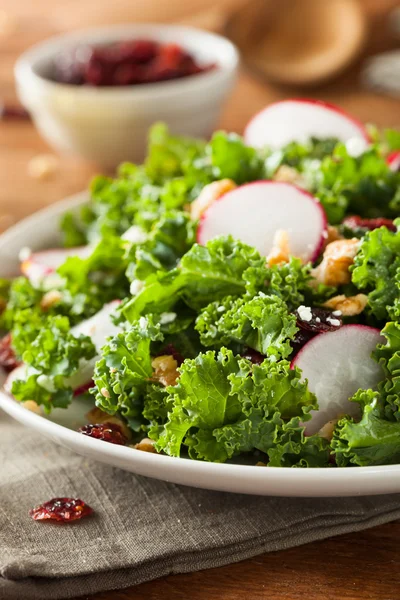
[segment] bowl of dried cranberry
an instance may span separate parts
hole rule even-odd
[[[173,133],[199,137],[208,137],[217,124],[222,106],[234,84],[239,59],[236,47],[224,37],[194,28],[180,26],[136,24],[111,26],[70,33],[52,38],[29,49],[17,61],[15,72],[18,94],[22,103],[30,113],[40,133],[57,150],[76,154],[93,161],[104,168],[113,168],[124,160],[139,161],[144,155],[148,128],[157,120],[165,121]]]

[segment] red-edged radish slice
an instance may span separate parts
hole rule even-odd
[[[65,262],[68,257],[76,256],[83,259],[87,257],[93,249],[90,245],[72,248],[59,248],[46,250],[32,253],[26,259],[21,262],[21,273],[26,276],[33,285],[39,285],[42,280],[47,276],[53,273]]]
[[[315,433],[328,421],[336,419],[341,415],[348,414],[355,417],[360,416],[359,404],[348,401],[358,389],[376,388],[377,384],[385,377],[382,368],[370,355],[379,343],[385,343],[385,339],[377,329],[363,325],[351,324],[343,326],[336,331],[321,334],[313,338],[301,349],[292,362],[292,366],[298,366],[302,371],[303,379],[307,379],[309,390],[316,395],[319,406],[319,411],[311,411],[312,420],[305,423],[307,435]]]
[[[213,203],[203,214],[198,228],[197,237],[198,244],[203,244],[217,236],[229,234],[245,243],[254,246],[262,255],[267,256],[273,247],[274,237],[278,230],[284,230],[288,233],[290,253],[306,262],[317,258],[325,240],[326,220],[325,213],[317,200],[307,192],[291,184],[271,181],[257,181],[239,187],[227,193]]]
[[[396,172],[400,170],[400,151],[395,151],[390,154],[387,158],[387,162],[389,166],[392,171]]]
[[[267,146],[273,149],[279,149],[291,142],[306,143],[311,137],[322,138],[334,137],[345,143],[354,138],[358,138],[364,142],[365,148],[370,144],[370,139],[364,126],[358,121],[336,106],[316,100],[302,99],[289,99],[269,105],[253,117],[245,128],[244,137],[246,144],[256,147],[262,147]]]
[[[120,331],[120,327],[114,324],[110,318],[120,303],[120,300],[116,300],[107,304],[97,313],[92,317],[71,328],[71,332],[77,336],[81,334],[89,336],[99,352],[103,345],[105,345],[107,338],[115,335]],[[75,390],[82,387],[92,379],[95,364],[99,357],[97,356],[89,361],[83,361],[81,362],[79,371],[66,381],[66,385],[71,387]],[[11,393],[12,384],[14,380],[21,379],[26,379],[28,368],[24,363],[11,372],[8,376],[5,382],[4,387],[7,392]],[[29,370],[32,374],[32,369]]]

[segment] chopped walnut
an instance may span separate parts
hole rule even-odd
[[[278,230],[275,234],[272,248],[267,258],[267,265],[270,266],[274,265],[288,262],[290,257],[289,242],[289,238],[287,230]]]
[[[119,426],[121,429],[124,435],[128,440],[132,438],[131,432],[124,420],[116,415],[111,415],[97,407],[95,407],[86,414],[86,418],[90,424],[96,424],[111,423]]]
[[[178,363],[172,355],[163,355],[157,357],[153,359],[152,364],[153,370],[154,368],[153,378],[159,382],[166,387],[172,385],[173,387],[176,383],[179,376],[177,369]]]
[[[360,240],[356,238],[350,239],[343,239],[332,242],[328,244],[324,252],[322,262],[314,269],[312,273],[317,283],[322,283],[329,286],[336,286],[349,283],[351,279],[349,268],[352,265],[360,244]]]
[[[305,181],[303,176],[295,169],[287,165],[281,165],[274,174],[272,178],[274,181],[293,184],[301,187],[305,187]]]
[[[41,300],[40,305],[41,308],[46,311],[47,310],[57,303],[62,299],[62,295],[60,291],[56,290],[52,290],[44,294],[44,295]]]
[[[326,232],[327,236],[328,237],[326,237],[323,249],[324,250],[326,249],[327,245],[333,242],[338,240],[343,239],[343,237],[340,233],[337,227],[329,225],[328,224]]]
[[[41,414],[41,410],[39,406],[35,401],[32,400],[28,400],[24,402],[23,405],[26,409],[37,414]]]
[[[329,441],[331,441],[333,436],[333,433],[337,423],[343,415],[339,415],[336,419],[333,419],[324,424],[320,430],[318,431],[318,435],[323,438],[324,438]]]
[[[40,180],[44,180],[52,177],[56,173],[59,168],[59,160],[56,156],[49,154],[42,154],[34,157],[29,161],[28,166],[28,173],[32,178]]]
[[[216,200],[228,192],[236,188],[237,187],[234,181],[230,179],[223,179],[221,180],[212,182],[204,187],[198,197],[190,206],[190,214],[192,219],[195,220],[199,219],[202,215],[213,203]]]
[[[134,448],[141,451],[152,453],[158,453],[156,449],[155,448],[155,442],[149,438],[144,438],[138,443],[132,446]]]
[[[365,308],[368,302],[368,297],[363,294],[358,294],[354,296],[348,297],[344,295],[339,295],[332,298],[324,303],[323,306],[327,308],[331,309],[335,311],[340,311],[342,316],[354,316],[360,314]]]

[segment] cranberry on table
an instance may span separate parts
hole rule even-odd
[[[29,513],[33,520],[41,521],[46,520],[51,520],[65,523],[75,521],[87,516],[93,514],[93,509],[79,498],[74,498],[60,497],[58,498],[54,498],[30,510]]]
[[[82,426],[78,431],[84,435],[107,442],[119,445],[126,445],[128,441],[122,430],[122,428],[117,424],[106,422],[104,423],[94,424],[90,424]]]

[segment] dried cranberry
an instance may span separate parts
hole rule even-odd
[[[184,357],[182,355],[176,348],[173,344],[170,343],[163,347],[161,351],[158,354],[158,356],[171,355],[175,359],[178,364],[178,366],[181,366],[184,361]]]
[[[112,423],[107,422],[103,423],[95,424],[90,424],[82,426],[79,430],[79,432],[86,436],[101,440],[107,442],[119,445],[126,445],[128,441],[122,430],[122,429],[119,425]]]
[[[0,365],[5,371],[9,372],[16,368],[20,364],[16,357],[15,353],[11,345],[11,334],[7,334],[7,335],[0,339]]]
[[[260,364],[265,360],[265,356],[262,355],[262,354],[255,350],[250,348],[246,348],[241,355],[244,359],[245,358],[250,361],[254,364]]]
[[[160,44],[151,40],[129,40],[106,46],[94,47],[80,47],[61,54],[55,59],[54,79],[60,82],[80,85],[85,84],[96,86],[120,86],[162,81],[197,74],[215,68],[215,64],[199,65],[194,57],[189,54],[178,45],[173,43],[165,44]]]
[[[94,383],[93,380],[90,380],[90,381],[80,386],[74,390],[74,396],[76,397],[81,395],[87,392],[90,388],[94,387]]]
[[[331,311],[323,308],[310,308],[311,314],[311,318],[308,320],[301,317],[299,313],[299,309],[295,311],[295,313],[297,320],[297,325],[300,329],[314,333],[314,334],[323,333],[336,330],[342,326],[342,319]]]
[[[361,229],[368,230],[370,231],[383,226],[392,231],[396,231],[396,227],[391,219],[381,217],[368,219],[366,218],[362,218],[359,216],[351,216],[343,219],[343,224],[349,228],[354,230]]]
[[[53,520],[61,522],[71,522],[93,514],[93,509],[78,498],[69,498],[61,497],[59,498],[54,498],[30,510],[29,513],[33,520]]]
[[[25,109],[20,106],[11,104],[5,104],[0,101],[0,120],[26,120],[30,118],[29,113]]]
[[[121,59],[129,59],[137,63],[147,63],[156,57],[159,50],[159,46],[156,42],[149,40],[135,40],[131,41],[121,42],[118,47],[118,52]]]
[[[294,357],[302,348],[314,335],[311,331],[307,331],[300,329],[295,335],[294,339],[291,342],[291,346],[293,350],[292,357]]]

